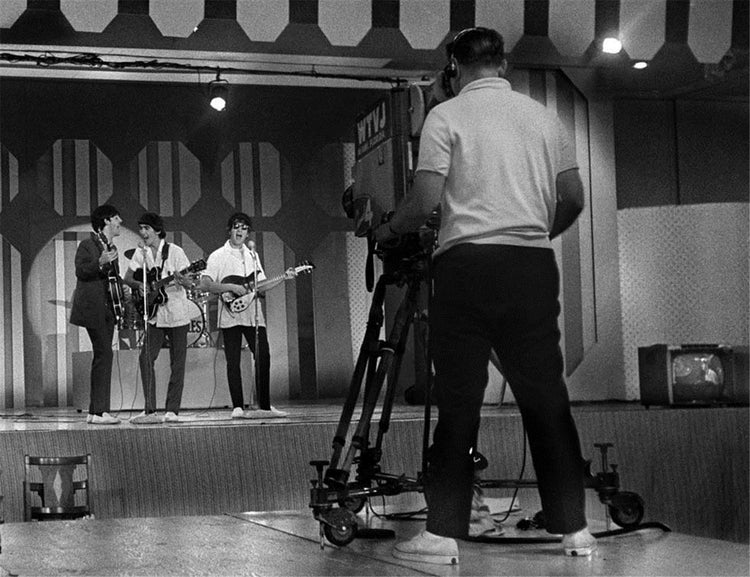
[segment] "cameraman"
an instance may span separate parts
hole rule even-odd
[[[584,462],[564,380],[558,323],[559,273],[550,241],[573,224],[583,207],[583,190],[574,151],[558,118],[532,99],[513,91],[504,76],[507,67],[502,35],[488,28],[471,28],[461,32],[446,46],[449,61],[432,88],[440,94],[444,80],[456,97],[435,106],[428,114],[421,135],[418,164],[412,190],[389,221],[375,229],[375,238],[380,243],[418,229],[439,204],[442,212],[438,248],[434,253],[434,293],[429,321],[432,357],[436,370],[435,396],[439,414],[425,478],[425,496],[429,510],[425,531],[409,541],[397,543],[392,554],[399,558],[439,564],[458,563],[457,538],[466,538],[472,499],[473,465],[470,452],[479,423],[491,348],[497,353],[520,410],[529,440],[548,532],[563,534],[562,547],[567,555],[590,555],[597,546],[585,518]]]

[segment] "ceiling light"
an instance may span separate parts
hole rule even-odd
[[[633,68],[640,70],[647,68],[648,64],[647,62],[643,61],[638,61],[633,64]]]
[[[220,75],[218,72],[215,80],[209,83],[209,101],[211,107],[218,111],[222,111],[226,108],[228,89],[228,83],[226,80],[220,79]]]
[[[618,54],[622,49],[622,44],[620,40],[614,37],[605,37],[602,43],[602,52],[610,54]]]

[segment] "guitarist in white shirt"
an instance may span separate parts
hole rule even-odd
[[[136,301],[142,314],[145,307],[147,317],[153,310],[144,300],[144,291],[149,298],[149,285],[171,275],[175,279],[164,286],[154,314],[146,322],[146,333],[139,358],[140,372],[144,391],[145,411],[130,419],[131,424],[153,424],[178,421],[184,383],[190,310],[185,287],[190,286],[190,278],[180,272],[188,268],[190,263],[182,248],[172,243],[167,243],[163,219],[157,213],[145,212],[138,221],[139,231],[143,243],[134,253],[124,279],[125,283],[133,289],[133,297]],[[155,377],[154,364],[162,348],[164,340],[168,335],[171,373],[167,391],[165,416],[156,413]],[[146,265],[146,283],[143,282],[144,260]]]
[[[238,419],[269,418],[283,417],[287,414],[270,405],[270,353],[262,308],[251,293],[256,283],[267,280],[257,252],[246,246],[252,220],[247,214],[239,212],[232,215],[227,222],[228,241],[209,256],[201,281],[201,289],[222,295],[219,300],[218,325],[222,332],[227,368],[227,378],[233,405],[232,418]],[[243,335],[256,358],[256,394],[259,410],[245,410],[240,362]],[[292,267],[281,277],[270,283],[264,283],[264,291],[296,275]],[[228,301],[248,294],[242,301],[249,301],[239,310],[233,311]]]

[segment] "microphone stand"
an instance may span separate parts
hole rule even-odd
[[[253,387],[253,392],[251,396],[251,406],[254,406],[257,399],[257,390],[260,378],[259,371],[259,328],[258,324],[259,320],[259,300],[257,290],[258,278],[257,280],[258,268],[257,254],[254,249],[251,249],[251,254],[253,258],[253,276],[252,289],[254,293],[254,323],[255,327],[254,334],[254,373],[255,387]]]
[[[148,375],[142,375],[145,384],[144,391],[144,412],[146,411],[148,398],[150,395],[151,389],[154,385],[152,382],[152,375],[150,353],[148,330],[148,319],[149,313],[148,309],[147,286],[147,255],[148,247],[144,245],[142,254],[143,258],[142,272],[143,276],[143,289],[142,293],[143,303],[143,323],[144,337],[142,341],[141,355],[145,347],[148,362]]]

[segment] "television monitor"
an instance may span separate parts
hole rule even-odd
[[[642,405],[683,405],[748,404],[748,374],[747,347],[735,347],[725,344],[689,344],[677,345],[658,344],[638,348],[639,378]]]

